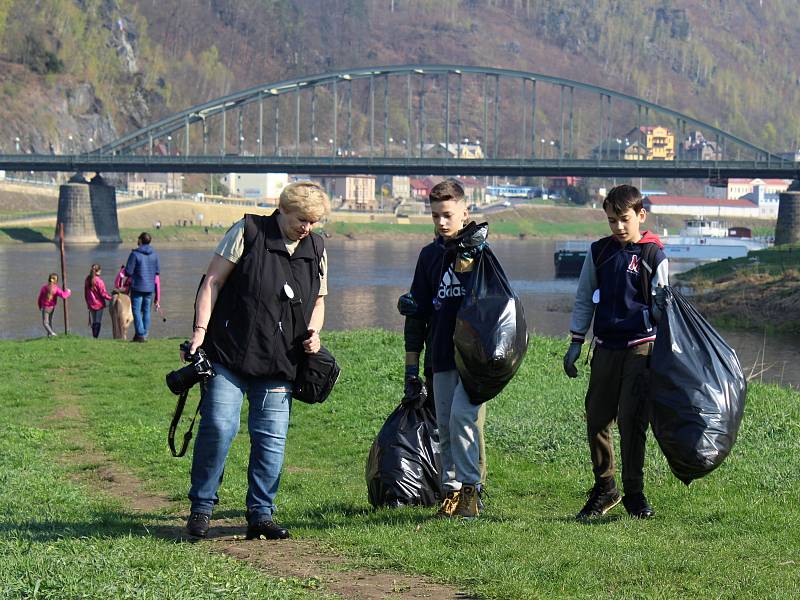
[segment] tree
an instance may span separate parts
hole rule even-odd
[[[588,204],[591,200],[591,194],[585,181],[581,181],[576,185],[567,186],[566,190],[566,195],[570,202],[582,206]]]

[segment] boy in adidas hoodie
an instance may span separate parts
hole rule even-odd
[[[591,373],[585,403],[588,438],[595,483],[584,506],[576,516],[577,520],[588,520],[604,515],[622,500],[629,515],[635,518],[648,518],[655,515],[643,492],[643,470],[646,433],[648,425],[647,388],[648,364],[656,334],[656,322],[664,302],[663,286],[668,285],[668,262],[663,251],[663,244],[654,233],[639,230],[646,217],[641,194],[636,187],[621,184],[610,191],[603,204],[612,234],[593,243],[581,271],[570,327],[572,341],[563,361],[566,374],[572,378],[578,377],[576,363],[593,317],[595,346],[591,362]],[[619,428],[624,499],[617,490],[611,426],[616,419]]]
[[[437,236],[436,240],[422,248],[418,259],[410,293],[417,306],[416,317],[430,323],[430,344],[426,351],[431,355],[435,406],[442,464],[442,487],[446,495],[437,513],[438,517],[460,517],[468,519],[478,517],[481,488],[481,472],[479,464],[479,441],[481,437],[478,424],[480,405],[472,404],[462,384],[455,364],[453,336],[458,311],[472,275],[474,259],[464,254],[456,255],[445,247],[446,242],[455,238],[467,223],[468,213],[463,188],[456,180],[446,180],[433,187],[429,195],[432,216]],[[419,376],[419,353],[406,347],[406,378]]]

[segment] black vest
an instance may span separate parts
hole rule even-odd
[[[278,226],[276,210],[271,216],[245,215],[244,253],[225,283],[214,306],[203,346],[210,359],[242,375],[273,378],[293,382],[302,347],[293,341],[294,325],[291,308],[283,290],[287,279],[279,255],[287,259],[296,283],[292,287],[296,296],[301,299],[306,322],[310,320],[320,288],[320,262],[324,247],[323,239],[314,232],[302,240],[290,258]]]

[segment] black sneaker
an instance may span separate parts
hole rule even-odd
[[[655,514],[653,508],[651,507],[644,494],[640,492],[635,494],[626,494],[622,500],[624,506],[631,518],[644,519],[652,518]]]
[[[289,530],[277,524],[272,519],[266,519],[254,524],[248,524],[246,535],[246,540],[258,539],[262,537],[272,540],[285,539],[290,537]]]
[[[187,522],[187,530],[190,536],[201,538],[205,538],[209,529],[210,523],[210,515],[204,513],[192,512]]]
[[[589,492],[587,502],[575,518],[578,520],[587,520],[604,515],[621,502],[621,496],[619,492],[615,487],[607,491],[595,485]]]

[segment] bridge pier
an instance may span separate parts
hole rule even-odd
[[[57,238],[60,224],[64,225],[65,243],[121,243],[117,215],[115,188],[107,184],[100,175],[96,174],[90,182],[85,179],[82,173],[76,173],[67,183],[60,186],[56,232]]]
[[[779,200],[779,209],[775,232],[775,244],[778,245],[792,243],[800,243],[800,179],[795,179],[786,192],[780,193]]]

